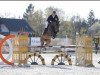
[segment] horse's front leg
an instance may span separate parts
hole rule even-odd
[[[42,36],[40,40],[41,41],[41,45],[40,52],[45,51],[43,50],[47,50],[46,49],[44,45],[44,38]]]
[[[45,46],[49,46],[51,42],[51,39],[48,39],[46,42]]]
[[[40,39],[41,45],[42,47],[44,45],[44,41],[42,36]]]

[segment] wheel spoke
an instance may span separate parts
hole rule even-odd
[[[60,63],[60,61],[59,56],[58,58],[57,58]]]
[[[34,63],[35,61],[35,54],[34,56]]]
[[[54,61],[57,63],[60,63],[56,61]]]
[[[42,62],[40,61],[36,62],[38,63]]]
[[[37,61],[39,57],[37,57],[36,61],[37,63]]]
[[[27,61],[31,63],[33,62],[29,61]]]
[[[61,56],[61,63],[62,61],[62,54]]]
[[[32,58],[30,56],[31,61],[34,62]]]
[[[65,62],[65,58],[61,60],[63,61],[62,62],[64,63]]]
[[[68,61],[63,62],[67,65],[69,65]]]

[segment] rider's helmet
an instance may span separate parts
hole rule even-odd
[[[53,11],[54,14],[56,14],[56,11]]]

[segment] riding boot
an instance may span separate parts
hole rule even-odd
[[[57,35],[56,31],[53,35],[53,38],[54,40]]]

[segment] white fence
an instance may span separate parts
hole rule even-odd
[[[51,39],[51,45],[54,46],[65,46],[73,44],[72,43],[72,39],[66,38],[54,38],[56,39]],[[40,37],[31,37],[31,46],[40,46],[41,45],[40,41]]]

